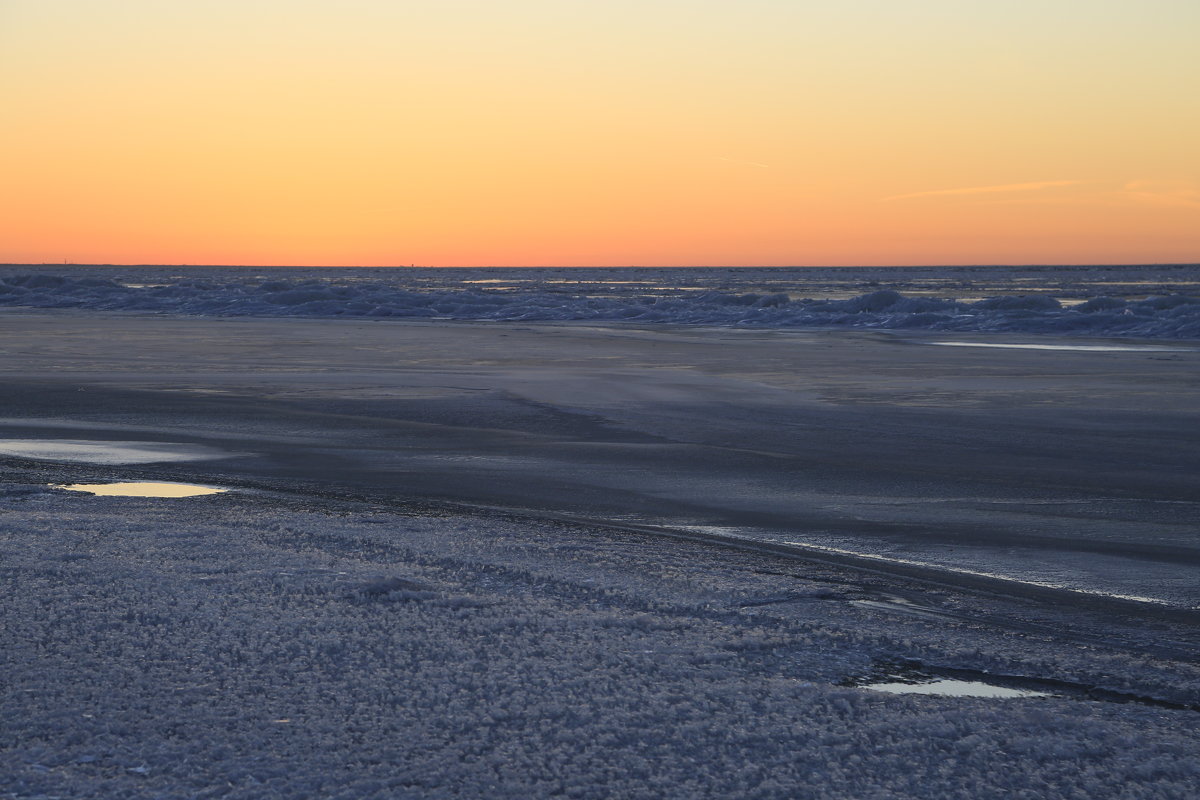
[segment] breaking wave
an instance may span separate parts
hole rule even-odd
[[[1068,307],[1048,295],[998,296],[971,302],[902,294],[886,289],[843,300],[793,299],[783,293],[676,292],[669,294],[608,295],[569,292],[539,284],[504,290],[478,288],[415,290],[391,283],[332,280],[274,280],[232,281],[185,279],[154,286],[129,286],[101,278],[30,274],[0,279],[0,306],[154,312],[210,316],[417,318],[510,321],[616,321],[771,328],[838,327],[865,329],[922,329],[931,331],[1040,333],[1200,340],[1200,298],[1178,295],[1131,299],[1100,296]]]

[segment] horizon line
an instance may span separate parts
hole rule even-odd
[[[1158,262],[1148,261],[1110,262],[997,262],[902,264],[859,264],[843,265],[821,264],[767,265],[743,264],[680,264],[658,265],[634,264],[584,265],[508,265],[494,264],[470,265],[463,264],[445,265],[335,265],[313,264],[205,264],[147,262],[137,263],[65,262],[0,262],[0,269],[14,267],[69,267],[134,268],[160,267],[166,268],[293,269],[565,269],[905,269],[960,268],[1043,267],[1058,268],[1091,267],[1177,267],[1200,266],[1199,260]]]

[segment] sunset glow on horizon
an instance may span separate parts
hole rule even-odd
[[[220,0],[194,4],[139,0],[11,0],[0,5],[0,175],[0,262],[355,265],[827,265],[1194,262],[1200,258],[1200,5],[1192,0],[1113,1],[1055,0],[970,4],[945,0],[860,0],[844,3],[690,0],[547,0],[406,2],[382,0]]]

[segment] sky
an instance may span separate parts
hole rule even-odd
[[[0,0],[0,262],[296,265],[788,265],[1196,262],[1200,257],[1200,6],[1196,0],[515,0],[205,0]]]

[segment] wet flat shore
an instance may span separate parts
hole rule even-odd
[[[1200,414],[1194,405],[1200,346],[1161,351],[1132,340],[1103,342],[1117,350],[1060,350],[930,346],[963,338],[889,333],[753,331],[705,328],[188,318],[11,310],[0,317],[5,344],[0,437],[9,439],[165,441],[231,455],[173,464],[174,471],[206,480],[245,480],[521,510],[749,538],[896,564],[921,565],[1116,598],[1144,599],[1181,608],[1200,606],[1194,571],[1200,560]],[[1044,337],[976,336],[973,343],[1073,346],[1078,342]]]
[[[172,797],[1003,797],[1008,795],[1186,798],[1200,773],[1195,757],[1200,686],[1196,624],[1197,432],[1194,392],[1200,349],[1156,350],[1113,340],[1116,350],[1042,350],[932,346],[948,337],[883,333],[283,319],[211,319],[13,309],[0,314],[0,548],[4,706],[0,712],[0,777],[9,796]],[[54,487],[115,481],[185,481],[229,491],[176,499],[95,496]],[[945,684],[983,686],[974,697],[890,693],[908,682],[932,693]],[[980,342],[1072,345],[1072,340],[989,336]]]

